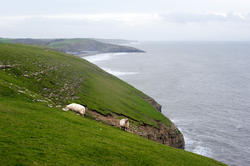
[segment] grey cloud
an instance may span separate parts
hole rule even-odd
[[[220,13],[216,12],[204,13],[195,13],[173,12],[171,13],[115,13],[75,14],[26,15],[10,16],[0,16],[0,37],[40,37],[44,38],[61,37],[84,37],[107,38],[120,38],[146,40],[228,40],[250,40],[250,13]],[[189,25],[188,23],[195,23]]]

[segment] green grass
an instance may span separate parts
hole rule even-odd
[[[12,40],[11,39],[1,38],[0,37],[0,42],[8,43],[12,43]]]
[[[125,115],[140,122],[152,125],[157,126],[156,121],[159,121],[169,126],[171,122],[159,112],[154,109],[152,105],[145,101],[142,97],[147,96],[123,81],[107,73],[93,64],[81,58],[61,53],[45,48],[38,48],[40,47],[0,43],[0,63],[5,64],[11,64],[16,66],[6,71],[0,70],[0,80],[17,85],[21,87],[24,87],[33,92],[49,98],[56,104],[64,105],[73,102],[81,103],[81,104],[86,105],[90,108],[104,114],[116,113]],[[23,76],[28,74],[28,77]]]
[[[48,46],[52,48],[63,48],[68,45],[72,45],[75,44],[80,43],[84,44],[82,43],[88,44],[86,43],[90,41],[87,39],[66,39],[68,40],[63,40],[55,42],[50,43]]]
[[[60,110],[47,107],[45,105],[30,101],[30,99],[21,94],[15,94],[14,91],[4,86],[0,86],[0,161],[1,165],[20,165],[24,166],[33,165],[76,165],[93,166],[97,165],[106,166],[117,166],[130,165],[137,166],[146,165],[150,166],[155,165],[160,166],[173,165],[180,166],[185,165],[189,166],[204,165],[223,165],[223,164],[211,159],[178,149],[173,148],[157,143],[148,140],[132,134],[122,131],[118,129],[87,118],[83,118],[71,112],[64,112]]]
[[[143,93],[135,89],[126,83],[103,71],[94,65],[82,59],[47,49],[30,46],[7,44],[0,44],[0,64],[14,64],[12,68],[4,70],[0,69],[0,165],[14,165],[18,166],[39,165],[77,165],[92,166],[99,165],[104,166],[143,165],[150,166],[155,165],[159,166],[172,165],[180,166],[184,165],[191,166],[202,165],[206,166],[223,165],[223,164],[214,160],[182,150],[169,147],[120,130],[120,129],[98,122],[87,116],[84,118],[72,112],[65,112],[58,108],[49,108],[47,104],[65,104],[74,101],[84,104],[103,113],[109,113],[113,112],[125,114],[145,123],[154,124],[155,120],[159,120],[167,125],[171,122],[158,112],[149,104],[142,99]],[[80,98],[75,99],[70,95],[73,93]],[[37,75],[35,73],[46,71]]]
[[[22,38],[16,39],[0,38],[0,42],[5,43],[13,43],[26,44],[33,45],[44,46],[64,52],[72,52],[75,54],[81,55],[85,51],[92,51],[101,53],[114,52],[143,52],[143,51],[132,47],[113,44],[101,42],[97,40],[93,39],[85,38],[62,39],[42,39]]]

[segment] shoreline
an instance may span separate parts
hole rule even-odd
[[[80,54],[68,52],[65,53],[69,54],[83,58],[84,57],[93,56],[103,54],[119,54],[123,53],[121,54],[125,53],[123,54],[134,53],[146,53],[146,51],[145,51],[141,50],[143,51],[131,52],[100,52],[92,51]]]
[[[161,112],[161,114],[170,120],[172,124],[172,127],[169,128],[161,127],[158,134],[156,134],[157,132],[152,129],[145,124],[145,126],[141,126],[139,130],[141,130],[142,131],[137,131],[138,129],[131,130],[130,132],[131,132],[140,136],[159,142],[163,144],[167,144],[173,146],[177,148],[180,148],[185,150],[185,139],[182,133],[172,120],[171,121],[167,116],[162,113],[161,108],[162,107],[156,100],[151,97],[143,99],[145,100],[153,106],[157,111]],[[88,56],[80,57],[96,65],[108,73],[111,74],[120,79],[123,79],[119,76],[126,75],[131,75],[140,74],[137,72],[125,72],[115,71],[111,69],[103,67],[102,67],[97,63],[103,61],[107,61],[111,59],[116,56],[121,55],[128,54],[131,52],[117,52],[115,53],[103,53],[97,54],[90,56]],[[164,137],[160,138],[159,134],[163,134],[164,132]],[[104,57],[101,56],[103,55]],[[98,57],[93,57],[96,56]]]

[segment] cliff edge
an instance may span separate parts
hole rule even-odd
[[[44,99],[31,99],[35,102],[41,102],[46,104],[50,107],[61,108],[70,103],[74,102],[85,106],[96,113],[91,115],[98,115],[97,120],[102,120],[107,123],[119,127],[117,123],[120,119],[125,117],[130,119],[131,125],[128,131],[130,132],[157,142],[179,148],[184,148],[184,140],[182,135],[172,122],[161,113],[161,106],[153,99],[125,82],[110,74],[104,71],[95,65],[79,57],[66,54],[45,48],[30,46],[11,44],[4,44],[0,44],[1,57],[0,62],[1,66],[10,66],[12,67],[0,69],[7,75],[17,79],[19,84],[13,83],[20,93],[24,93],[28,95],[32,93],[40,95]]]

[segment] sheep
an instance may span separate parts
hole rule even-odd
[[[0,69],[4,69],[11,68],[11,66],[9,65],[0,65]]]
[[[66,111],[70,110],[78,113],[84,117],[85,113],[85,107],[79,104],[73,103],[68,105],[64,108],[62,109],[65,111]]]
[[[129,121],[126,117],[126,119],[121,119],[120,122],[120,128],[125,131],[126,130],[129,128]]]

